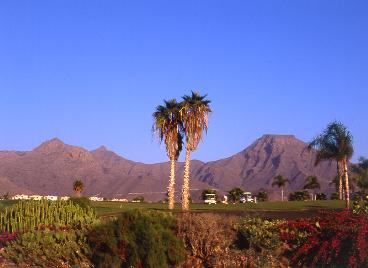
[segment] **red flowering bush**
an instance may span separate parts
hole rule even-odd
[[[337,267],[368,267],[368,216],[363,214],[356,215],[346,211],[335,213],[326,213],[322,218],[302,220],[289,221],[281,227],[281,239],[289,245],[289,257],[293,265],[300,266]]]

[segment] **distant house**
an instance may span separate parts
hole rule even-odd
[[[61,199],[59,200],[66,201],[67,201],[71,198],[68,196],[63,196],[59,198]]]
[[[100,197],[92,196],[94,197],[89,197],[89,200],[94,201],[103,201],[103,199],[104,198]]]
[[[29,196],[24,194],[19,194],[21,195],[16,195],[11,198],[11,199],[16,200],[28,200],[29,198]]]
[[[44,200],[45,199],[53,201],[57,201],[58,197],[59,196],[51,196],[47,195],[49,196],[44,196]]]
[[[29,196],[29,199],[34,200],[42,200],[43,198],[43,196],[39,195],[33,195]]]
[[[110,201],[117,202],[128,202],[128,199],[121,199],[115,198]]]

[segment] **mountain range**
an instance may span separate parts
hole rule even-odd
[[[83,194],[87,196],[94,196],[111,197],[132,199],[138,195],[142,195],[148,200],[156,201],[164,199],[167,187],[169,174],[169,163],[147,164],[132,161],[122,157],[102,146],[96,150],[90,151],[80,147],[67,144],[56,138],[45,142],[33,150],[25,152],[13,151],[0,151],[0,195],[8,192],[12,195],[16,194],[67,195],[73,195],[72,183],[77,179],[81,179],[85,187]],[[330,193],[335,189],[329,183],[336,174],[336,166],[334,162],[326,161],[317,166],[314,165],[316,152],[306,150],[307,144],[291,135],[264,135],[242,151],[230,157],[223,159],[206,163],[196,160],[191,161],[191,195],[194,199],[198,199],[202,189],[208,188],[217,189],[222,195],[234,187],[240,187],[248,191],[256,192],[263,188],[269,191],[271,199],[279,199],[279,190],[272,187],[272,181],[275,176],[280,174],[291,181],[286,187],[286,193],[301,189],[307,176],[314,175],[318,177],[321,185],[321,191]],[[178,163],[176,169],[176,199],[180,199],[181,186],[184,167],[183,163]]]

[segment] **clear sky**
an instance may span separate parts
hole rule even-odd
[[[60,0],[35,1],[1,0],[0,8],[0,149],[31,150],[45,140],[58,137],[67,143],[93,149],[103,144],[126,158],[147,163],[166,161],[166,152],[151,135],[152,111],[163,99],[178,98],[192,90],[208,93],[214,111],[210,118],[209,132],[193,157],[205,161],[226,157],[242,150],[257,138],[267,133],[292,134],[305,141],[309,141],[331,121],[337,119],[346,124],[354,135],[355,153],[354,160],[363,155],[368,157],[368,127],[367,122],[368,90],[368,1],[280,0],[227,1],[223,0],[164,1]]]

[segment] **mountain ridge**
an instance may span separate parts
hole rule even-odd
[[[94,150],[87,150],[81,147],[66,144],[57,137],[44,142],[33,150],[24,152],[8,151],[0,151],[0,181],[0,194],[8,191],[12,194],[22,193],[20,191],[43,194],[68,195],[73,194],[72,184],[75,179],[81,179],[85,183],[85,195],[99,195],[109,197],[124,197],[130,199],[134,197],[131,193],[139,192],[144,193],[147,199],[154,201],[164,199],[169,173],[169,162],[150,164],[132,161],[121,156],[110,150],[103,145]],[[314,167],[316,152],[305,150],[307,144],[292,135],[283,135],[265,134],[243,150],[227,158],[206,162],[191,160],[191,179],[192,197],[195,199],[199,197],[201,188],[215,188],[224,193],[233,187],[242,187],[254,193],[260,189],[269,189],[272,199],[277,199],[277,190],[271,187],[273,177],[280,174],[290,179],[292,183],[286,187],[286,192],[293,191],[301,188],[306,177],[310,175],[316,175],[320,178],[322,190],[331,192],[330,182],[336,173],[336,165],[332,162],[326,161]],[[179,201],[184,166],[183,162],[178,162],[176,166],[176,197]]]

